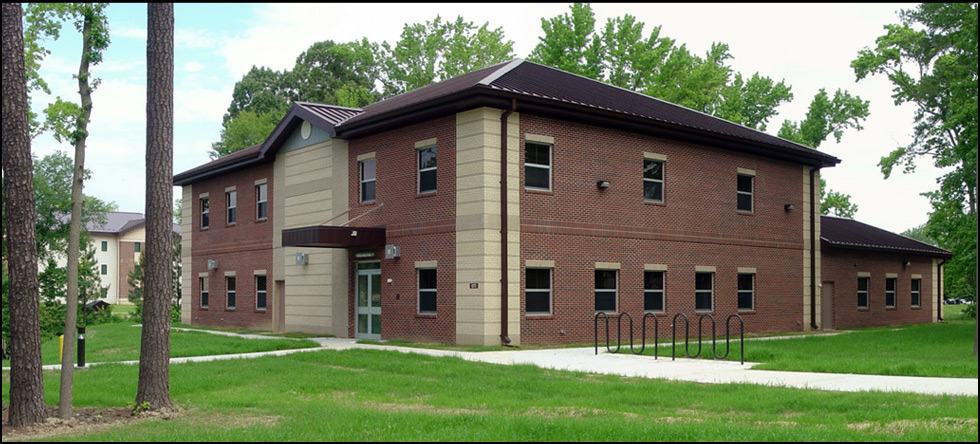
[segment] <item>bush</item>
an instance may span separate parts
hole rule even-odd
[[[142,299],[136,299],[130,298],[135,307],[134,311],[130,313],[129,318],[132,322],[142,323],[143,315]],[[181,318],[181,307],[179,302],[175,302],[171,304],[171,322],[174,323],[180,322]]]
[[[967,305],[964,309],[963,314],[964,318],[975,320],[977,319],[977,310],[976,303]]]

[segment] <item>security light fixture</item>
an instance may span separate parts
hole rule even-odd
[[[601,180],[597,181],[597,187],[600,189],[605,189],[609,188],[611,184],[611,180]]]
[[[793,204],[785,204],[784,206],[784,210],[787,211],[787,212],[792,210],[795,209],[795,205]]]

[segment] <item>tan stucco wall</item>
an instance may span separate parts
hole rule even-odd
[[[281,247],[282,230],[320,225],[347,210],[348,147],[345,141],[335,139],[278,154],[274,166],[274,237],[273,242],[274,280],[285,280],[285,331],[300,331],[335,335],[339,337],[347,337],[347,251],[342,249],[303,248]],[[309,254],[309,264],[295,265],[295,255],[300,252]],[[332,226],[347,221],[345,216],[331,221]],[[278,304],[274,304],[274,317],[278,316]]]
[[[500,230],[501,226],[500,202],[500,123],[501,109],[481,108],[457,114],[457,178],[456,252],[457,264],[456,289],[457,304],[456,329],[457,343],[469,345],[499,345],[501,330],[500,322],[501,262]],[[520,345],[520,197],[519,192],[520,138],[519,113],[513,113],[508,119],[508,172],[508,332],[513,345]],[[477,289],[471,289],[469,283],[478,283]]]
[[[803,246],[803,316],[802,325],[804,331],[811,331],[811,276],[815,274],[817,286],[816,293],[816,322],[818,326],[823,326],[822,317],[822,294],[820,236],[820,210],[821,202],[819,202],[820,190],[819,180],[821,175],[819,169],[814,175],[814,196],[817,200],[814,207],[816,211],[815,215],[811,212],[810,189],[810,171],[811,167],[803,166]],[[817,247],[815,253],[815,268],[811,269],[810,257],[811,253],[811,231],[810,226],[811,218],[815,218],[814,223],[814,239],[816,239]]]
[[[181,282],[181,290],[182,294],[181,305],[181,319],[182,323],[190,325],[192,321],[192,283],[195,278],[192,275],[192,243],[193,227],[192,223],[194,198],[192,185],[182,186],[181,217],[181,261],[182,265]]]

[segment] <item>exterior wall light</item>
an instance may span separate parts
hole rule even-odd
[[[784,206],[784,210],[787,211],[787,212],[792,210],[795,209],[795,205],[793,204],[785,204]]]
[[[600,189],[605,189],[609,188],[611,184],[611,180],[601,180],[597,181],[597,187]]]

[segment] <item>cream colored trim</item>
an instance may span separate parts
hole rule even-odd
[[[695,269],[696,272],[712,272],[712,273],[716,272],[716,267],[714,266],[696,266]]]
[[[554,260],[525,260],[525,268],[554,268],[555,264]]]
[[[871,273],[869,272],[858,272],[857,275],[857,277],[871,277]]]
[[[256,186],[264,184],[267,184],[268,180],[265,178],[254,181],[254,185]]]
[[[209,193],[202,193],[199,195],[199,199],[202,199],[209,198]]]
[[[594,266],[596,270],[621,270],[621,263],[615,262],[595,262]]]
[[[922,275],[920,274],[912,274],[911,277],[911,279],[922,279]]]
[[[752,176],[756,176],[756,171],[754,170],[742,168],[737,168],[737,173],[743,175]]]
[[[737,269],[737,273],[742,274],[755,274],[757,273],[757,269],[753,267],[738,267]]]
[[[225,192],[231,192],[236,191],[236,186],[230,186],[225,188]]]
[[[666,162],[667,160],[667,156],[663,154],[654,153],[648,152],[643,152],[643,155],[644,159],[661,161]]]
[[[554,137],[550,136],[525,133],[525,140],[532,142],[548,144],[553,145],[555,141]]]
[[[225,277],[235,277],[236,275],[236,271],[225,271],[224,274]]]
[[[898,274],[896,273],[886,273],[886,278],[898,278]]]
[[[372,152],[363,154],[357,156],[357,160],[358,162],[370,159],[376,158],[376,152]]]
[[[205,272],[198,274],[198,277],[202,277],[206,278],[209,277],[209,273]]]
[[[644,270],[647,271],[667,271],[668,269],[668,265],[664,264],[644,264]]]
[[[254,270],[253,272],[253,276],[267,276],[267,270]]]
[[[430,148],[437,145],[437,138],[431,138],[416,142],[415,143],[415,149],[419,150],[422,149]]]
[[[416,261],[415,264],[415,268],[418,269],[425,269],[436,268],[437,266],[437,261],[433,260],[431,261]]]

